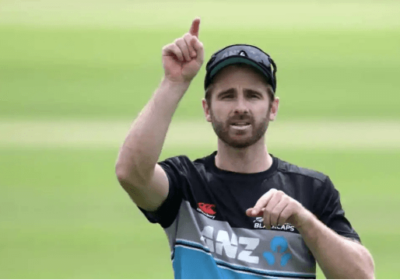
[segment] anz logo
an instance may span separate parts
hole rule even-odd
[[[249,263],[258,264],[260,260],[259,256],[254,255],[254,251],[260,243],[260,239],[240,236],[238,238],[233,232],[231,238],[226,230],[218,230],[214,236],[215,229],[211,226],[206,226],[201,233],[201,241],[205,243],[211,252],[220,255],[225,254],[228,258],[237,259]],[[262,254],[264,258],[270,266],[274,265],[279,255],[281,255],[279,262],[280,266],[286,266],[288,262],[293,256],[288,252],[288,241],[282,236],[275,236],[270,243],[270,251],[265,252]],[[238,244],[244,245],[244,249],[239,251]]]
[[[215,253],[219,255],[223,255],[223,250],[228,258],[232,258],[244,261],[250,263],[259,264],[259,257],[251,255],[253,251],[260,244],[260,239],[256,238],[242,237],[237,238],[237,237],[233,232],[230,239],[228,232],[224,230],[219,230],[214,243],[214,227],[210,226],[206,226],[201,233],[201,241],[205,242],[210,251]],[[238,244],[246,245],[243,251],[238,252]]]

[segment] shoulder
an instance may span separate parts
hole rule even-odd
[[[204,157],[193,160],[191,160],[188,156],[184,155],[180,155],[176,156],[167,158],[159,163],[162,167],[167,166],[172,167],[180,171],[186,172],[198,170],[198,171],[203,170],[205,170],[207,163],[208,165],[208,160],[209,156]]]
[[[165,163],[177,165],[186,164],[191,162],[191,160],[185,155],[179,155],[177,156],[169,157],[160,162],[161,163]]]
[[[286,184],[290,191],[299,195],[298,199],[303,205],[307,205],[308,209],[318,216],[322,210],[320,208],[332,201],[337,200],[339,195],[330,178],[326,174],[312,169],[306,168],[278,159],[278,166],[277,170],[281,177],[282,176],[281,180]]]
[[[299,166],[285,161],[278,158],[274,157],[277,161],[278,159],[278,164],[277,171],[283,174],[289,175],[290,176],[303,177],[306,179],[310,179],[315,181],[319,181],[320,183],[324,183],[328,180],[328,176],[321,172],[314,170],[302,167]]]
[[[193,165],[192,161],[185,155],[177,155],[179,156],[175,156],[164,159],[164,160],[159,162],[159,166],[160,165],[165,169],[167,168],[182,172],[183,171],[187,170],[191,166]]]
[[[184,155],[180,155],[178,156],[170,157],[159,163],[166,173],[168,177],[173,178],[177,180],[183,180],[181,183],[186,186],[186,184],[192,185],[195,184],[195,185],[208,182],[212,177],[210,174],[209,170],[207,157],[197,159],[192,161],[188,156]]]

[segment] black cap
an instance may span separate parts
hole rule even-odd
[[[204,85],[205,89],[212,83],[212,80],[219,71],[225,67],[229,65],[241,63],[247,64],[253,67],[259,71],[265,77],[267,82],[271,85],[275,93],[277,84],[276,81],[276,75],[277,69],[276,65],[270,56],[266,53],[257,47],[251,45],[241,44],[234,44],[226,47],[218,51],[212,55],[206,66],[206,72],[205,81]]]

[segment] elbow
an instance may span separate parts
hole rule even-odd
[[[363,251],[362,254],[364,258],[363,267],[364,267],[362,275],[360,275],[360,278],[367,279],[375,279],[375,266],[374,261],[372,256],[366,248],[364,247],[362,251]]]
[[[121,186],[126,190],[131,190],[138,187],[139,186],[143,186],[147,185],[148,182],[147,177],[149,176],[144,176],[140,169],[133,166],[127,165],[120,162],[117,162],[115,166],[115,174],[118,181]]]
[[[372,267],[366,264],[365,267],[362,272],[360,272],[356,278],[363,279],[375,279],[374,267],[372,265]]]
[[[373,259],[371,255],[369,255],[368,263],[369,261],[368,269],[366,275],[366,279],[375,279],[375,265]]]
[[[127,172],[127,168],[124,167],[124,166],[117,162],[117,164],[115,166],[115,174],[117,179],[120,184],[125,183],[128,181],[129,181],[129,172]]]
[[[364,271],[362,278],[361,276],[360,279],[375,279],[375,277],[374,268],[370,268],[372,269],[366,269],[365,273]]]
[[[373,258],[367,248],[362,245],[357,241],[347,240],[348,244],[350,245],[349,248],[350,258],[345,262],[352,265],[345,265],[343,268],[342,273],[338,273],[341,275],[336,275],[328,278],[343,278],[366,279],[375,279],[375,266]]]
[[[375,279],[376,278],[374,273],[373,272],[369,274],[368,274],[366,278],[364,279]]]
[[[121,164],[118,161],[115,167],[115,174],[118,181],[121,186],[125,188],[132,184],[132,178],[129,177],[131,177],[128,168]]]

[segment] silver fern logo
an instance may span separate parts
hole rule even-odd
[[[276,236],[271,240],[270,245],[270,251],[265,252],[264,251],[263,256],[269,265],[272,266],[277,262],[282,267],[286,266],[289,261],[292,257],[292,255],[290,252],[288,243],[285,237],[283,236]]]
[[[256,229],[260,229],[265,228],[265,227],[263,223],[263,217],[256,217],[253,222],[255,230]]]

